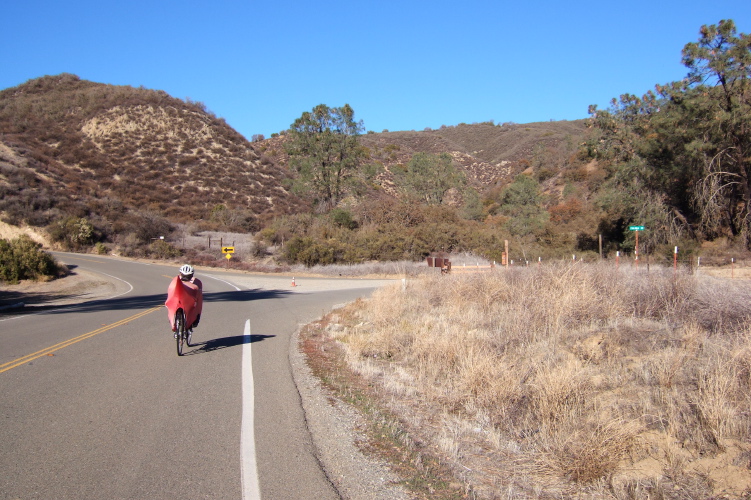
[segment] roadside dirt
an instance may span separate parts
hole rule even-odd
[[[22,281],[18,284],[9,284],[0,282],[0,314],[11,312],[17,312],[43,306],[59,306],[110,297],[117,294],[125,285],[84,270],[76,269],[64,277],[45,282],[26,280]]]

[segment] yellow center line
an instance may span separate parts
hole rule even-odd
[[[164,306],[158,306],[153,308],[146,310],[112,324],[104,326],[96,330],[83,334],[79,336],[59,343],[49,347],[27,355],[9,362],[0,365],[0,373],[2,373],[16,367],[47,355],[81,341],[92,337],[109,330],[128,323],[129,322],[161,309]]]

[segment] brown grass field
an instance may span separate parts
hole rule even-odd
[[[568,263],[525,268],[497,269],[491,272],[425,276],[376,292],[371,299],[352,304],[304,330],[301,340],[315,370],[338,394],[374,416],[368,448],[389,455],[417,498],[606,498],[627,499],[750,498],[751,486],[751,280],[729,278],[730,270],[702,269],[693,274],[671,269],[638,269],[600,264]],[[746,271],[734,269],[734,277],[741,277]]]

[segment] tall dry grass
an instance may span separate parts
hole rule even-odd
[[[434,445],[480,498],[549,498],[575,495],[581,498],[702,498],[714,495],[740,496],[751,491],[751,285],[747,282],[713,279],[665,270],[615,270],[612,266],[569,263],[457,276],[428,276],[376,292],[371,300],[361,303],[347,326],[332,333],[344,347],[350,367],[376,385],[407,428]]]

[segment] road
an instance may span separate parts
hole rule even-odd
[[[214,270],[195,273],[204,283],[204,313],[192,339],[197,345],[178,358],[163,304],[169,282],[177,267],[141,263],[97,256],[60,254],[56,256],[67,264],[96,273],[118,284],[113,297],[50,310],[0,319],[0,498],[46,499],[157,498],[327,499],[340,498],[320,466],[310,437],[289,361],[290,340],[300,324],[310,322],[335,306],[369,294],[386,280],[296,279],[294,288],[289,277],[252,275]]]

